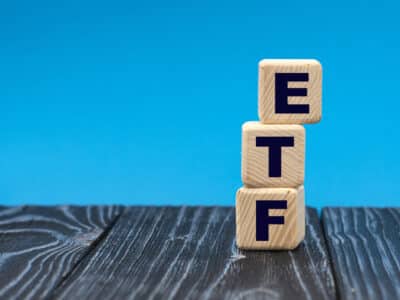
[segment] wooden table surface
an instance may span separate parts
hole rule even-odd
[[[295,251],[241,251],[235,247],[235,216],[233,207],[129,207],[107,206],[78,207],[73,206],[45,207],[0,207],[0,299],[239,299],[400,299],[400,208],[324,208],[320,219],[314,208],[307,208],[307,228],[305,241]]]

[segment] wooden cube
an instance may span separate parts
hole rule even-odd
[[[322,69],[321,65],[317,60],[309,59],[295,59],[291,60],[273,59],[265,59],[260,61],[259,66],[259,83],[258,106],[259,117],[262,123],[271,124],[292,124],[315,123],[319,122],[321,118],[322,104]]]
[[[304,238],[305,234],[305,217],[304,186],[297,188],[249,188],[243,187],[238,190],[236,196],[236,242],[238,247],[244,249],[288,250],[296,248]]]
[[[304,127],[300,125],[266,125],[259,122],[246,122],[242,127],[242,180],[244,184],[250,187],[297,187],[303,184],[304,180],[305,131]]]

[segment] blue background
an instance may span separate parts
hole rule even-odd
[[[398,187],[400,166],[398,120],[400,105],[398,89],[400,78],[400,29],[398,1],[220,1],[181,1],[3,1],[0,7],[0,202],[6,206],[27,203],[46,204],[72,203],[77,204],[110,203],[133,204],[176,204],[233,205],[236,189],[241,186],[240,171],[241,123],[257,119],[257,62],[263,58],[317,58],[322,62],[324,70],[323,117],[321,123],[307,126],[306,197],[308,204],[319,207],[327,205],[399,205]]]

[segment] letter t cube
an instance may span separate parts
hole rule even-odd
[[[242,127],[242,180],[244,184],[250,187],[297,187],[303,184],[304,180],[304,163],[305,141],[305,131],[303,126],[299,125],[265,125],[258,122],[246,122]]]

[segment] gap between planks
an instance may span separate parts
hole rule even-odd
[[[126,207],[122,206],[120,206],[120,211],[119,213],[114,219],[104,230],[96,240],[91,244],[86,252],[80,258],[66,275],[62,277],[59,283],[54,287],[52,293],[53,292],[57,290],[69,277],[78,267],[84,259],[92,253],[97,247],[101,242],[103,240],[106,238],[113,227],[124,213]],[[47,298],[51,299],[51,293],[50,294]]]

